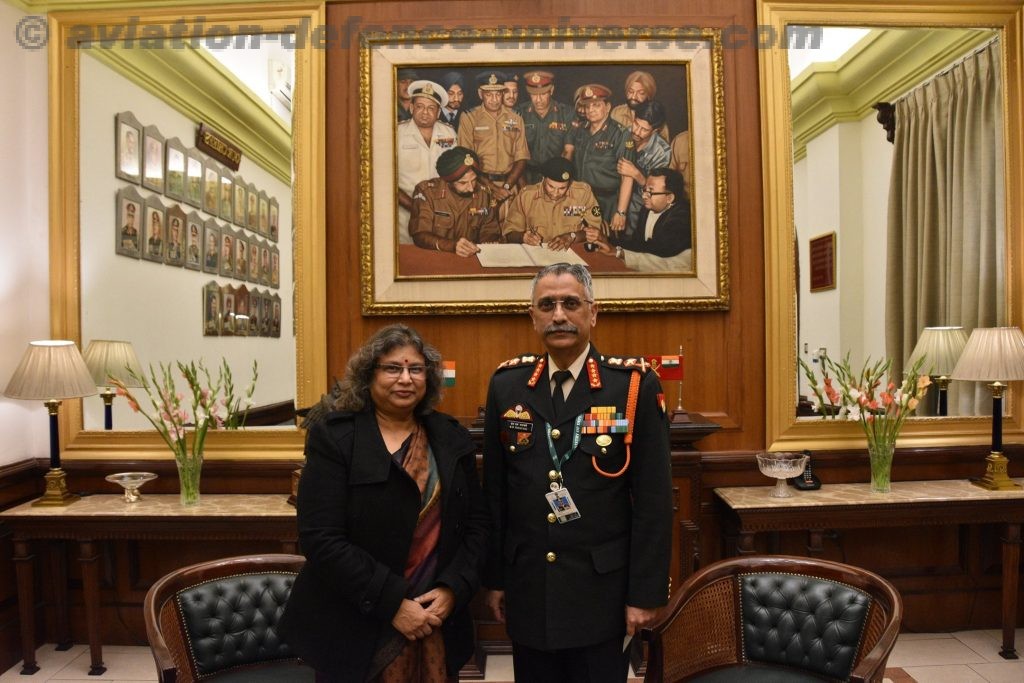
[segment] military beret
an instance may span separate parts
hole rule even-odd
[[[529,93],[539,94],[550,91],[553,87],[554,83],[554,75],[546,71],[529,71],[524,74],[524,80],[526,84],[526,88]]]
[[[413,99],[420,97],[427,98],[437,103],[441,107],[447,106],[448,100],[447,90],[437,83],[427,80],[417,80],[410,84],[408,88],[409,95]]]
[[[473,151],[466,147],[456,146],[442,153],[435,164],[439,177],[448,182],[458,181],[468,170],[473,169],[479,171],[479,159]]]
[[[583,102],[588,102],[600,100],[608,100],[611,96],[611,90],[605,86],[598,84],[589,84],[582,87],[579,96],[579,100]]]
[[[559,182],[563,182],[572,180],[574,175],[572,162],[560,156],[550,158],[541,165],[540,170],[545,177]]]
[[[479,88],[485,91],[497,91],[504,90],[504,83],[506,79],[505,74],[499,71],[486,71],[478,74],[476,80]]]
[[[396,78],[398,80],[415,80],[419,78],[417,71],[413,68],[398,68]]]

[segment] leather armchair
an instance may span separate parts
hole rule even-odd
[[[197,564],[177,570],[157,581],[147,593],[144,603],[144,615],[148,638],[161,683],[177,683],[211,679],[219,681],[314,681],[314,671],[301,663],[275,631],[295,577],[305,559],[296,555],[265,555],[236,557]]]
[[[711,682],[758,681],[882,681],[887,659],[897,638],[902,617],[902,600],[893,585],[874,573],[838,562],[785,556],[746,556],[717,562],[691,576],[678,591],[657,622],[645,636],[651,643],[645,682],[694,681]]]

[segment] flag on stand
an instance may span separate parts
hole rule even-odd
[[[451,387],[455,385],[455,369],[456,365],[455,361],[443,361],[443,383],[445,387]]]
[[[652,368],[661,380],[682,380],[684,377],[683,356],[679,355],[654,355],[646,357]]]

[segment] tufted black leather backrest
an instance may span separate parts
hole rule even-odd
[[[289,572],[267,572],[234,575],[210,580],[179,591],[175,598],[188,640],[193,669],[197,678],[208,676],[237,667],[296,658],[277,633],[277,626],[297,574]]]
[[[842,583],[805,576],[778,573],[741,574],[739,582],[744,657],[748,660],[799,667],[839,680],[847,679],[856,660],[871,601],[870,595]]]

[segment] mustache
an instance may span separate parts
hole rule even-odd
[[[560,324],[555,324],[553,323],[544,328],[543,333],[546,335],[563,332],[567,333],[578,334],[579,330],[576,326],[568,323]]]

